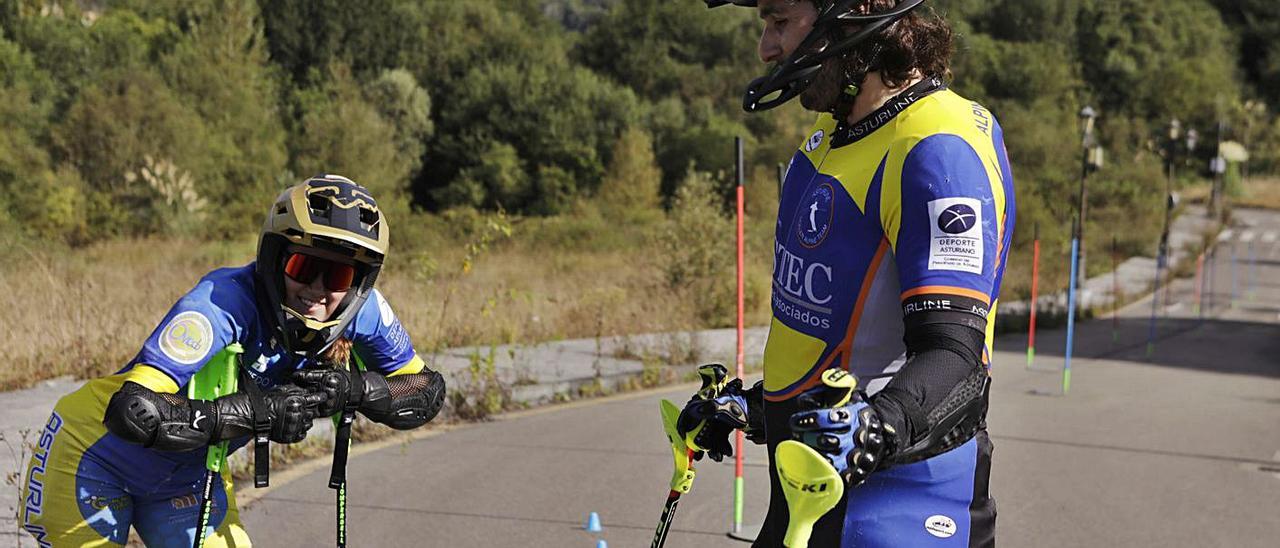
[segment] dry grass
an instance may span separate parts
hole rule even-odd
[[[589,236],[570,238],[559,244],[546,244],[547,225],[567,222],[562,219],[517,220],[513,236],[469,254],[470,237],[435,236],[436,244],[395,253],[378,284],[424,355],[446,347],[516,343],[707,327],[697,323],[687,299],[665,286],[654,243],[643,233],[593,242]],[[175,301],[205,273],[217,267],[244,265],[253,259],[254,241],[213,243],[178,240],[117,240],[82,249],[43,248],[30,243],[12,242],[0,263],[0,345],[9,350],[9,365],[0,372],[0,390],[21,388],[47,378],[68,375],[83,379],[113,373],[129,361]],[[763,249],[751,259],[755,293],[750,319],[758,324],[767,318],[767,281],[769,261]],[[465,272],[462,263],[469,257],[472,265]],[[601,232],[593,225],[584,232]]]
[[[38,248],[29,243],[16,243],[7,252],[0,271],[0,313],[4,327],[0,332],[0,344],[9,351],[9,366],[0,376],[0,389],[14,389],[44,379],[68,374],[81,378],[113,372],[130,359],[178,296],[191,288],[202,274],[214,267],[236,264],[250,244],[197,245],[188,241],[134,240],[112,242],[77,251]]]
[[[427,357],[442,348],[532,343],[564,339],[732,326],[734,306],[729,302],[714,318],[700,317],[693,296],[667,285],[662,245],[657,236],[668,227],[660,214],[638,219],[620,219],[591,209],[558,218],[505,219],[512,232],[493,235],[494,216],[473,214],[417,216],[398,226],[391,259],[378,283],[420,350]],[[65,375],[84,378],[113,373],[129,361],[174,302],[212,268],[243,265],[252,260],[255,242],[249,237],[232,243],[153,239],[112,241],[81,249],[52,248],[22,241],[0,242],[0,277],[0,344],[9,351],[9,366],[0,371],[0,390],[22,388],[44,379]],[[774,223],[771,210],[748,214],[747,325],[767,324]],[[1002,293],[1008,300],[1029,294],[1031,255],[1029,240],[1011,250]],[[1059,290],[1066,282],[1066,243],[1046,241],[1041,257],[1041,294]],[[1254,179],[1246,187],[1257,200],[1269,195],[1280,208],[1280,181]],[[713,275],[732,288],[733,266]],[[690,246],[707,245],[707,235],[689,234],[686,238]],[[1095,249],[1092,257],[1109,264],[1109,249]],[[732,246],[732,234],[724,234],[725,244]]]
[[[1244,181],[1242,196],[1232,198],[1232,203],[1239,207],[1248,207],[1272,209],[1280,209],[1280,177],[1255,177]]]
[[[1231,196],[1227,199],[1231,205],[1236,207],[1259,208],[1280,210],[1280,177],[1269,176],[1265,177],[1254,177],[1247,179],[1243,182],[1238,196]],[[1183,198],[1192,203],[1207,203],[1210,192],[1210,187],[1208,181],[1188,187],[1182,191]]]

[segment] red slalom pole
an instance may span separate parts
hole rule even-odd
[[[1113,284],[1112,304],[1113,343],[1119,341],[1119,335],[1118,312],[1120,304],[1120,300],[1118,276],[1118,260],[1119,256],[1118,247],[1118,238],[1113,235],[1112,249],[1111,250],[1113,266],[1112,272]]]
[[[736,356],[737,378],[744,377],[744,221],[744,146],[742,137],[736,137],[736,212],[737,262],[737,341]],[[744,501],[743,496],[744,479],[743,469],[744,433],[740,428],[735,434],[735,467],[734,508],[732,533],[741,533]]]
[[[1036,319],[1038,291],[1038,281],[1040,249],[1040,244],[1038,236],[1038,225],[1035,225],[1034,231],[1033,252],[1033,267],[1031,291],[1028,341],[1027,354],[1027,368],[1031,367],[1034,357]]]

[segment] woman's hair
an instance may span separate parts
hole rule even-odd
[[[325,353],[322,359],[326,366],[332,368],[348,368],[353,344],[350,340],[345,337],[339,337],[330,347]]]
[[[866,45],[859,48],[864,53],[878,48],[878,56],[871,61],[874,65],[873,70],[878,70],[886,85],[892,88],[905,84],[919,71],[920,76],[937,76],[947,80],[951,77],[950,60],[954,50],[953,32],[949,24],[943,20],[930,6],[921,6],[876,36]],[[894,8],[899,0],[867,0],[863,7],[869,13],[881,12]]]

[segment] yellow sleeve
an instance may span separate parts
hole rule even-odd
[[[163,393],[176,394],[180,388],[174,379],[162,371],[154,367],[142,364],[138,364],[123,374],[123,381],[131,381],[141,385],[157,393]]]
[[[388,377],[400,375],[404,375],[421,373],[425,368],[425,363],[416,353],[409,362],[387,375]]]

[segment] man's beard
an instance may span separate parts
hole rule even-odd
[[[851,82],[847,81],[846,75],[840,59],[834,59],[823,64],[810,83],[799,96],[802,106],[809,111],[820,112],[833,112],[842,97],[846,88]]]

